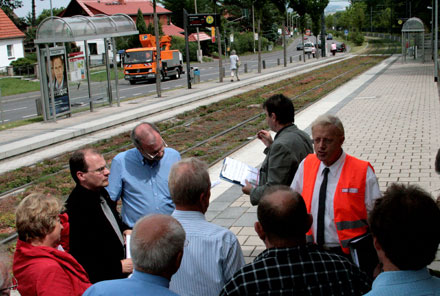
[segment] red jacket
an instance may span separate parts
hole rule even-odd
[[[81,295],[91,284],[87,274],[81,265],[69,254],[54,248],[41,246],[37,247],[18,239],[13,262],[13,272],[19,284],[18,289],[21,296],[34,295],[55,295],[72,296]]]

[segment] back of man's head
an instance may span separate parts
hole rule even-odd
[[[310,222],[305,203],[301,195],[285,185],[276,185],[268,188],[259,202],[257,212],[258,220],[262,227],[268,239],[285,240],[299,240],[304,239],[306,233],[310,227]]]
[[[440,241],[440,210],[430,195],[419,187],[415,185],[391,184],[382,197],[376,201],[374,209],[370,214],[369,221],[371,232],[383,250],[386,256],[395,266],[401,270],[417,270],[427,266],[434,260]]]
[[[173,202],[177,205],[186,206],[194,205],[199,202],[201,194],[209,192],[211,186],[208,171],[208,167],[206,163],[196,158],[185,158],[173,165],[170,172],[168,185]]]
[[[270,97],[263,103],[263,107],[269,114],[274,113],[279,124],[288,124],[294,122],[294,115],[295,113],[294,106],[291,100],[282,94],[277,94]]]
[[[171,277],[178,269],[180,262],[178,257],[182,255],[185,241],[185,234],[184,230],[179,222],[171,216],[159,214],[142,217],[135,225],[131,236],[130,247],[134,268],[139,271],[156,275],[167,276]]]

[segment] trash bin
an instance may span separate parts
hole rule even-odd
[[[194,67],[194,83],[200,83],[200,72],[198,68],[196,67]]]

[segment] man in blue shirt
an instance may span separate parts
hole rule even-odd
[[[236,236],[229,230],[215,224],[207,222],[204,215],[209,206],[210,190],[211,185],[206,163],[194,158],[189,158],[174,164],[170,172],[169,185],[172,198],[177,208],[172,215],[181,223],[186,232],[188,244],[185,248],[181,266],[170,282],[170,289],[180,295],[190,295],[217,296],[225,283],[244,263],[243,254]]]
[[[169,285],[169,281],[172,276],[179,268],[183,254],[183,249],[185,242],[185,233],[180,223],[173,218],[167,215],[156,214],[141,218],[136,224],[133,230],[130,242],[134,271],[131,277],[126,279],[103,281],[96,284],[87,289],[83,295],[88,296],[96,296],[100,295],[111,296],[128,295],[175,296],[176,294],[168,289]]]
[[[122,207],[121,214],[123,222],[132,228],[139,218],[147,214],[158,213],[171,215],[175,207],[170,197],[168,186],[168,176],[172,165],[176,162],[180,160],[180,155],[176,150],[169,148],[161,136],[159,131],[156,126],[150,123],[143,122],[137,125],[133,130],[131,134],[131,138],[135,147],[129,150],[116,155],[112,162],[107,190],[112,200],[116,201],[122,197]]]
[[[367,295],[371,296],[390,295],[440,295],[440,279],[430,275],[427,267],[435,258],[440,241],[440,210],[430,195],[419,187],[414,185],[392,184],[380,199],[376,200],[374,210],[370,213],[369,222],[375,247],[379,260],[383,266],[383,272],[378,275],[373,283],[372,289]]]

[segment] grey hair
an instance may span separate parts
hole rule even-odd
[[[345,133],[343,125],[340,119],[336,116],[328,114],[324,114],[319,116],[312,122],[311,129],[313,130],[314,127],[319,126],[325,126],[332,125],[339,129],[342,134],[342,136],[345,136]]]
[[[234,50],[232,50],[231,53],[231,55],[236,55],[236,51]]]
[[[131,133],[130,137],[132,142],[137,149],[141,149],[141,138],[139,138],[135,131],[136,131],[137,128],[142,125],[147,125],[153,129],[155,131],[160,134],[160,132],[156,125],[152,123],[146,122],[141,122],[135,126],[131,132]]]
[[[179,222],[171,216],[156,214],[142,217],[134,226],[130,242],[130,249],[134,266],[141,271],[148,272],[154,274],[160,274],[167,271],[174,264],[177,254],[183,250],[186,237],[185,231]],[[170,219],[164,232],[159,235],[149,234],[151,235],[145,235],[145,231],[139,230],[140,226],[139,226],[143,221],[154,216],[165,216]],[[152,235],[155,239],[151,239]]]
[[[208,172],[208,165],[204,162],[196,158],[186,158],[172,165],[171,172],[170,172],[168,184],[171,196],[174,203],[180,205],[193,205],[198,204],[201,193],[207,193],[210,189],[211,184]]]

